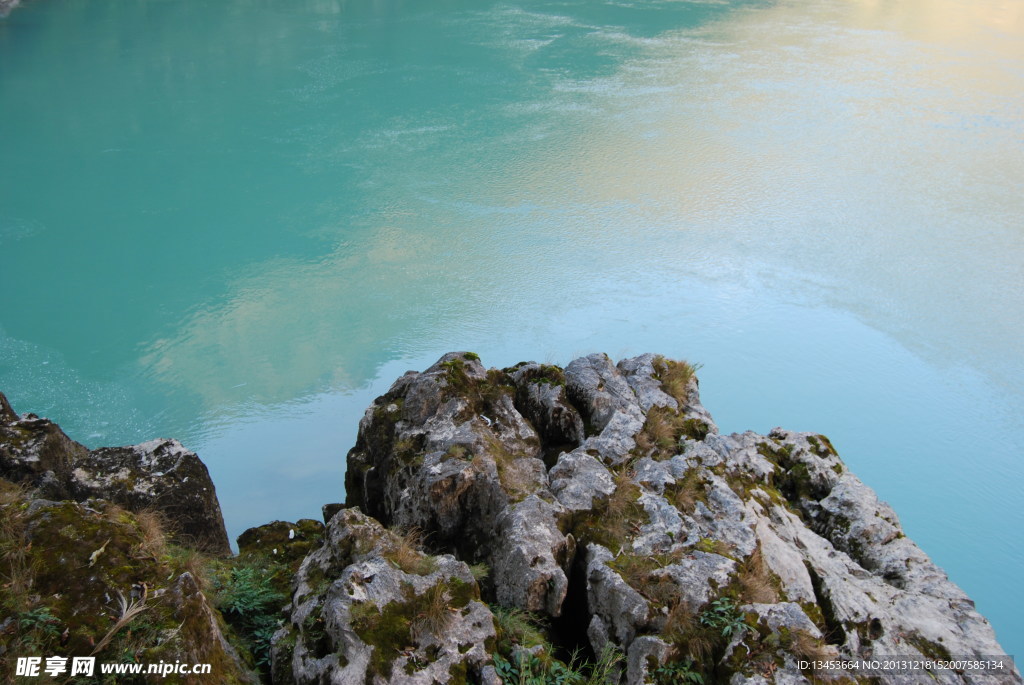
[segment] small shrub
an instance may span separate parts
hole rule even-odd
[[[684,685],[688,684],[703,685],[705,681],[703,676],[697,668],[692,657],[682,660],[666,664],[654,670],[652,674],[656,685]]]
[[[241,635],[259,667],[266,668],[270,662],[270,639],[281,622],[281,608],[287,601],[287,595],[275,588],[274,577],[276,570],[250,565],[232,568],[226,575],[216,580],[214,586],[217,607],[222,613],[225,619]]]
[[[709,607],[702,612],[698,620],[701,625],[718,631],[722,637],[729,638],[744,631],[747,627],[743,614],[736,605],[734,600],[729,597],[721,597],[711,603]]]

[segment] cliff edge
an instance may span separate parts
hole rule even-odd
[[[904,533],[895,512],[845,467],[826,436],[786,431],[722,435],[700,401],[697,377],[689,364],[649,353],[615,363],[602,353],[576,359],[565,367],[527,362],[503,369],[486,369],[473,352],[448,353],[425,371],[406,373],[366,410],[346,462],[346,503],[323,505],[323,521],[273,522],[242,533],[238,556],[226,558],[227,542],[213,486],[199,457],[171,439],[89,451],[44,418],[16,414],[0,394],[0,551],[3,555],[0,678],[10,675],[12,657],[44,651],[140,661],[212,661],[216,677],[140,678],[138,682],[240,682],[432,685],[436,683],[607,685],[861,683],[1021,684],[1022,679],[973,603]]]

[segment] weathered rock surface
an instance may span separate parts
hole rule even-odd
[[[101,448],[92,451],[72,440],[54,422],[29,414],[19,417],[11,408],[5,397],[0,393],[0,477],[37,488],[41,496],[56,500],[71,499],[78,501],[97,498],[114,502],[132,511],[154,509],[163,513],[183,543],[209,553],[223,555],[231,552],[214,486],[205,465],[196,455],[174,440],[159,439],[128,447]]]
[[[516,382],[506,371],[486,370],[472,353],[449,353],[423,373],[408,372],[369,408],[361,421],[356,446],[349,452],[346,478],[348,506],[358,506],[390,527],[421,529],[432,548],[451,550],[470,563],[485,562],[492,568],[500,601],[531,611],[545,611],[557,617],[568,586],[565,568],[571,560],[571,543],[557,525],[564,510],[549,490],[539,435],[515,405]],[[571,409],[558,397],[545,394],[534,407],[551,409],[544,423],[549,434],[564,423],[570,433],[575,425]],[[519,369],[521,382],[540,384],[540,376],[528,377]]]
[[[615,363],[600,353],[575,360],[564,369],[533,363],[488,372],[471,353],[451,353],[423,373],[407,372],[365,414],[346,478],[349,500],[390,526],[421,528],[433,549],[492,567],[485,594],[499,604],[561,618],[597,654],[611,647],[626,655],[618,673],[627,683],[668,682],[699,672],[707,682],[807,683],[812,678],[853,683],[861,672],[816,672],[800,663],[825,658],[903,657],[918,660],[1003,654],[991,628],[966,596],[904,534],[893,511],[844,467],[826,437],[777,429],[768,434],[721,435],[702,404],[691,366],[647,354]],[[934,671],[929,674],[881,674],[881,682],[1020,683],[1019,673]]]
[[[274,636],[273,671],[275,682],[399,684],[478,681],[494,647],[495,629],[492,614],[480,600],[479,589],[467,565],[450,555],[431,557],[418,552],[402,539],[356,509],[342,510],[328,524],[324,544],[305,559],[296,576],[288,623]]]
[[[325,504],[326,529],[315,521],[273,522],[242,534],[240,564],[222,572],[249,593],[230,610],[255,656],[278,619],[275,609],[255,618],[244,614],[258,577],[279,585],[263,601],[276,605],[293,573],[290,600],[272,639],[270,679],[277,683],[406,684],[521,682],[529,673],[552,682],[573,682],[566,656],[576,647],[587,647],[590,666],[573,669],[604,682],[634,685],[698,682],[759,685],[828,682],[1020,684],[1020,673],[1010,665],[987,671],[932,668],[911,673],[815,670],[812,661],[899,658],[927,662],[1003,655],[991,627],[968,598],[903,532],[896,514],[846,468],[825,436],[781,430],[722,435],[701,403],[692,366],[649,354],[613,363],[606,355],[590,355],[561,368],[529,362],[502,370],[484,368],[473,353],[449,353],[424,372],[407,372],[365,412],[348,458],[346,507]],[[104,497],[142,511],[155,506],[206,531],[220,518],[212,488],[182,496],[186,483],[209,483],[196,458],[171,440],[90,452],[43,418],[16,415],[0,394],[0,472],[54,499]],[[145,578],[165,572],[139,555],[146,541],[100,529],[76,533],[66,545],[46,543],[47,589],[86,555],[98,568],[92,582],[114,589],[125,581],[103,573],[98,558]],[[197,617],[209,654],[185,642],[172,653],[217,661],[230,682],[253,677],[217,629],[218,617],[189,573],[176,572],[153,584],[168,601],[168,615]],[[58,502],[38,498],[20,509],[27,535],[61,536],[63,521],[101,519],[132,528],[133,516],[104,501]],[[110,601],[76,588],[63,591],[45,590],[101,614]],[[202,543],[217,549],[217,534]],[[177,513],[166,501],[185,503]],[[0,634],[17,624],[8,618]]]

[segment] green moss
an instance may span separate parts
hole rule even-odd
[[[678,600],[679,588],[668,576],[655,572],[682,559],[683,552],[680,550],[670,554],[636,555],[628,553],[621,553],[607,563],[608,567],[617,572],[624,581],[639,593],[655,607],[668,607]]]
[[[808,617],[823,633],[828,630],[824,615],[820,607],[816,603],[807,601],[802,601],[798,603]]]
[[[311,612],[307,615],[301,626],[301,631],[304,637],[305,644],[316,654],[326,654],[331,652],[331,640],[328,634],[325,619],[322,614],[322,608],[318,605],[313,608]]]
[[[793,445],[783,444],[773,440],[772,443],[766,442],[761,442],[756,445],[756,449],[758,453],[774,464],[787,469],[792,460]]]
[[[708,537],[703,537],[694,545],[694,549],[710,554],[714,554],[735,560],[735,549],[733,545],[723,541]]]
[[[45,654],[88,654],[98,647],[101,660],[123,662],[186,661],[211,663],[216,682],[235,683],[242,677],[235,661],[221,648],[210,619],[231,639],[232,633],[195,587],[202,587],[205,571],[202,557],[194,552],[187,554],[168,542],[154,520],[130,513],[105,501],[91,500],[88,508],[70,501],[41,506],[28,515],[26,497],[4,490],[7,494],[0,503],[0,574],[5,578],[5,592],[0,593],[0,615],[14,615],[19,631],[6,644],[5,658],[0,661],[0,681],[6,682],[14,676],[9,671],[18,657]],[[195,584],[180,576],[187,570],[195,580]],[[142,608],[137,612],[122,614],[129,606]],[[246,645],[240,644],[237,651],[246,658]]]
[[[565,386],[565,378],[563,369],[557,366],[541,364],[534,374],[529,377],[528,381],[535,384],[539,384],[561,386]]]
[[[390,602],[380,608],[371,602],[355,602],[351,609],[351,625],[358,636],[369,645],[374,647],[369,673],[390,679],[392,665],[399,655],[417,647],[419,642],[417,636],[427,632],[434,633],[436,638],[451,617],[451,611],[465,608],[470,602],[479,600],[479,590],[475,583],[464,582],[456,577],[441,581],[417,596],[412,584],[402,584],[402,599]],[[436,660],[437,652],[432,655],[424,653],[428,660]]]
[[[469,361],[475,361],[479,362],[480,360],[479,355],[473,352],[467,352],[462,355],[464,360]]]
[[[942,645],[936,642],[926,639],[916,631],[905,637],[905,640],[921,653],[924,657],[934,660],[951,660],[950,652]]]
[[[815,454],[823,458],[838,456],[838,454],[831,442],[826,436],[820,434],[816,436],[808,436],[807,440]]]

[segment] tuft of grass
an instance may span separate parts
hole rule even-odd
[[[738,578],[741,596],[745,601],[753,603],[775,603],[779,601],[781,582],[770,569],[764,559],[759,544],[751,554],[740,565],[738,571]]]
[[[525,647],[534,647],[540,645],[548,645],[545,633],[546,625],[544,619],[515,607],[506,607],[495,605],[489,605],[495,620],[495,624],[500,651],[504,653],[511,653],[514,645]]]
[[[636,437],[637,447],[641,454],[648,455],[657,460],[669,459],[678,452],[679,441],[683,434],[685,417],[669,407],[654,406],[648,412],[643,427]]]
[[[826,660],[831,658],[835,655],[827,646],[822,639],[818,638],[803,630],[796,630],[791,633],[789,649],[793,654],[801,659],[812,661],[817,661]]]
[[[630,536],[636,534],[649,517],[639,500],[641,490],[627,470],[613,475],[615,488],[611,494],[599,501],[591,511],[583,513],[575,519],[573,529],[574,536],[585,544],[591,542],[603,545],[610,550],[617,553],[621,550]]]
[[[470,572],[479,585],[490,576],[491,570],[489,566],[484,562],[469,565]]]
[[[163,512],[153,509],[145,509],[135,513],[135,521],[141,536],[141,540],[138,546],[140,554],[158,560],[167,555],[168,543],[168,531],[170,526],[167,516]]]
[[[417,575],[428,575],[437,569],[437,561],[432,556],[424,554],[422,550],[423,537],[422,532],[418,528],[413,528],[400,533],[392,533],[390,546],[384,552],[382,556],[404,572]]]
[[[419,611],[410,627],[410,634],[416,642],[422,642],[426,637],[442,638],[446,630],[451,626],[453,618],[453,610],[448,607],[451,597],[444,583],[439,582],[425,591],[419,603]]]
[[[659,355],[654,360],[655,378],[659,380],[665,392],[674,398],[682,407],[687,404],[690,384],[694,377],[696,368],[692,365],[684,361],[671,360]]]
[[[678,479],[673,483],[665,486],[664,494],[667,500],[675,506],[681,513],[690,514],[695,510],[698,500],[707,503],[706,482],[697,469],[691,468],[685,472],[682,478]]]

